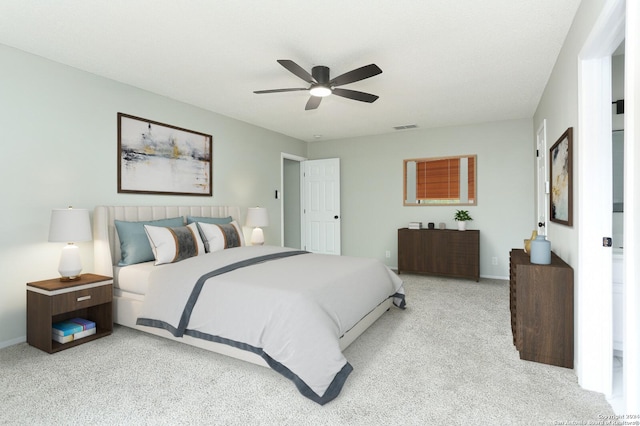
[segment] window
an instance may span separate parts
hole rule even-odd
[[[459,157],[411,159],[405,161],[405,190],[404,205],[447,205],[451,204],[470,205],[476,205],[476,156],[461,156]]]

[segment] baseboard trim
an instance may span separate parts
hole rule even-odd
[[[482,278],[490,279],[507,280],[508,282],[509,278],[508,276],[502,276],[484,275],[479,276]]]
[[[0,349],[15,345],[21,343],[26,342],[26,336],[22,336],[17,338],[5,341],[1,341],[0,344]]]
[[[491,279],[504,280],[509,281],[509,276],[502,276],[484,275],[480,275],[480,278]],[[435,277],[439,277],[458,279],[458,277],[449,277],[436,275],[424,274],[414,274],[417,275],[422,275],[426,277],[430,276]],[[391,267],[390,268],[391,270],[397,274],[398,274],[397,266],[395,269]],[[407,272],[406,274],[412,274],[411,272]],[[400,277],[402,276],[401,274]]]

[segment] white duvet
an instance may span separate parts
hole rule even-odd
[[[272,368],[294,381],[302,394],[323,405],[337,396],[352,369],[339,348],[339,338],[379,304],[394,296],[396,301],[404,300],[404,292],[401,280],[381,262],[373,259],[313,254],[294,254],[292,249],[269,246],[251,246],[230,249],[191,258],[177,263],[157,266],[151,274],[148,288],[138,324],[165,328],[177,336],[184,334],[228,344],[255,352],[264,358]],[[241,268],[207,279],[201,287],[196,303],[191,307],[189,301],[196,283],[203,275],[230,264],[256,257],[275,254],[286,251],[289,257],[272,260]]]

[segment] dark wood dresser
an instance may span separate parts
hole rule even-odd
[[[398,232],[398,273],[406,272],[430,274],[454,277],[469,278],[478,281],[480,276],[479,255],[479,230],[473,230],[460,231],[449,229],[416,229],[400,228]]]
[[[574,342],[574,306],[573,269],[555,254],[551,252],[551,264],[547,265],[531,264],[528,254],[521,249],[512,249],[510,253],[510,305],[513,342],[519,352],[521,359],[569,368],[573,368]]]

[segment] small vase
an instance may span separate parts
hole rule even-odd
[[[538,231],[534,230],[531,235],[530,239],[525,239],[524,242],[524,249],[525,253],[530,254],[531,252],[531,248],[530,250],[531,244],[531,243],[537,236],[537,232]]]
[[[551,264],[551,245],[544,235],[538,235],[535,240],[531,241],[531,252],[530,259],[531,263],[536,264]]]
[[[458,221],[458,230],[461,231],[465,231],[466,229],[466,221]]]

